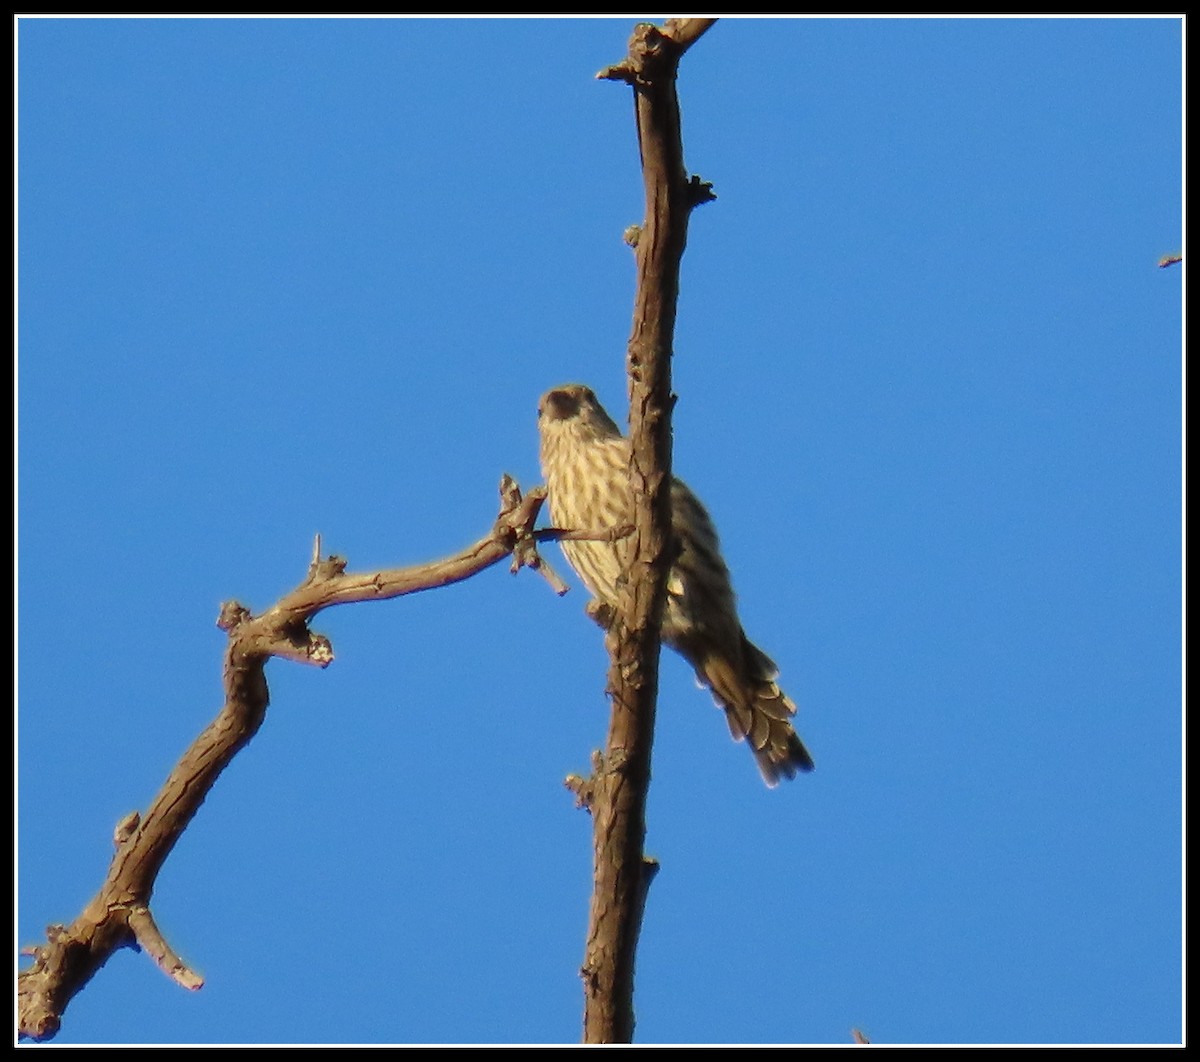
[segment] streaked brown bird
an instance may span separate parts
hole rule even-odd
[[[674,478],[671,485],[672,523],[679,553],[669,573],[661,639],[686,659],[724,712],[734,740],[747,739],[767,786],[813,768],[813,760],[791,724],[796,707],[775,682],[778,672],[772,660],[746,637],[739,619],[729,573],[721,555],[717,533],[706,509],[686,485]],[[603,530],[629,524],[633,520],[630,475],[630,444],[587,386],[571,383],[548,391],[538,402],[541,466],[549,491],[550,514],[555,526],[567,529]],[[615,608],[620,581],[627,568],[631,539],[616,542],[564,541],[560,544],[569,562],[596,599]]]

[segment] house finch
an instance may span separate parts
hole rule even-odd
[[[733,590],[710,516],[695,495],[678,479],[671,480],[672,524],[678,552],[668,577],[661,638],[692,665],[701,684],[710,688],[735,740],[747,738],[767,786],[813,768],[812,759],[790,723],[796,707],[776,683],[777,669],[771,660],[746,637],[738,617]],[[572,384],[549,390],[539,401],[540,460],[548,488],[551,518],[558,528],[599,530],[631,524],[630,444],[588,387]],[[630,539],[614,542],[564,540],[560,544],[570,564],[599,602],[615,607],[631,550]]]

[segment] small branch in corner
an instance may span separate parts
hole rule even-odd
[[[203,988],[204,980],[200,975],[191,970],[170,946],[155,922],[148,907],[142,903],[128,909],[128,924],[134,935],[138,946],[150,956],[164,973],[183,988],[193,991]]]

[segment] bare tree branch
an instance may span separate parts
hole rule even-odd
[[[628,82],[633,89],[645,190],[645,221],[634,237],[625,235],[637,254],[637,289],[627,359],[630,393],[631,478],[634,490],[634,559],[606,640],[611,659],[608,681],[612,707],[606,750],[590,780],[572,779],[567,783],[593,814],[594,885],[583,973],[585,997],[584,1040],[588,1043],[631,1043],[634,1029],[633,991],[635,955],[648,889],[658,864],[644,855],[645,818],[658,681],[661,622],[667,577],[673,557],[670,502],[671,462],[671,359],[681,263],[691,207],[713,197],[709,186],[686,174],[675,80],[681,55],[716,21],[711,19],[674,19],[661,29],[643,22],[634,28],[627,57],[596,76]]]
[[[456,555],[424,565],[362,574],[346,574],[344,559],[320,557],[319,537],[307,575],[301,585],[257,617],[235,601],[222,606],[217,624],[229,634],[224,663],[225,705],[184,754],[145,813],[129,813],[114,831],[115,853],[101,889],[70,926],[50,926],[45,943],[24,949],[34,960],[18,977],[18,1036],[44,1040],[58,1032],[66,1006],[119,947],[138,946],[181,986],[197,990],[204,982],[165,940],[150,912],[150,898],[161,867],[225,767],[255,735],[265,719],[269,696],[264,667],[272,656],[325,668],[335,658],[329,638],[310,630],[309,623],[321,609],[354,602],[389,599],[462,581],[512,555],[514,570],[525,565],[541,572],[560,593],[566,588],[537,554],[536,542],[566,537],[562,530],[533,528],[546,494],[539,487],[524,495],[507,475],[501,481],[501,509],[490,533]],[[615,538],[629,529],[569,532],[570,537]]]
[[[525,565],[539,572],[559,594],[567,588],[536,551],[538,542],[557,539],[608,539],[633,534],[635,559],[616,614],[607,616],[613,710],[605,754],[595,760],[593,777],[571,785],[594,817],[595,884],[585,961],[585,1041],[628,1042],[633,1038],[633,961],[649,887],[658,864],[644,855],[645,817],[657,684],[661,618],[673,548],[670,523],[670,366],[681,260],[691,207],[712,198],[711,187],[685,172],[675,80],[680,57],[716,20],[670,19],[662,29],[641,23],[635,29],[626,59],[597,76],[627,81],[633,87],[646,193],[645,222],[629,240],[636,247],[638,282],[627,360],[635,510],[633,527],[606,529],[533,529],[546,493],[538,488],[523,496],[511,478],[502,480],[500,513],[490,533],[453,557],[415,567],[354,574],[340,557],[322,557],[318,537],[305,581],[258,616],[234,600],[223,605],[217,624],[228,634],[223,671],[225,705],[181,758],[146,811],[129,813],[114,829],[115,852],[102,887],[70,925],[48,926],[45,942],[23,950],[34,959],[18,976],[18,1036],[42,1040],[55,1036],[68,1004],[119,947],[139,947],[181,986],[197,990],[204,982],[161,934],[149,904],[159,871],[226,765],[251,741],[265,720],[269,697],[264,666],[273,656],[324,668],[335,659],[330,639],[309,629],[315,614],[334,605],[389,599],[462,581],[510,556],[513,572]]]

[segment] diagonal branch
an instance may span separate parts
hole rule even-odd
[[[592,779],[571,786],[592,811],[594,838],[594,887],[583,971],[585,999],[584,1040],[589,1043],[631,1042],[634,1028],[633,995],[635,954],[648,888],[658,864],[644,856],[645,817],[657,692],[661,621],[673,551],[670,502],[671,462],[671,359],[681,263],[691,208],[713,197],[709,186],[686,174],[675,80],[681,55],[716,21],[712,19],[673,19],[661,29],[646,23],[636,25],[625,60],[600,72],[599,77],[625,81],[633,87],[646,200],[644,224],[636,236],[637,288],[627,362],[630,390],[631,477],[634,499],[634,558],[607,640],[611,661],[608,685],[613,704],[606,750]]]
[[[236,601],[224,604],[217,624],[229,634],[224,661],[225,706],[183,755],[144,815],[134,812],[122,819],[113,835],[116,850],[101,888],[71,926],[49,926],[45,942],[27,950],[34,962],[18,975],[18,1036],[42,1040],[56,1035],[66,1006],[119,947],[138,946],[181,986],[196,990],[204,983],[166,941],[150,913],[150,898],[161,867],[225,767],[255,735],[265,719],[269,697],[264,668],[271,656],[324,667],[334,660],[329,638],[310,630],[309,623],[321,609],[354,602],[389,599],[462,581],[512,555],[514,570],[525,565],[541,572],[556,589],[566,589],[536,552],[536,542],[565,537],[617,538],[624,529],[590,531],[533,530],[546,493],[539,487],[524,495],[507,475],[501,481],[501,509],[490,533],[456,555],[428,564],[363,574],[345,573],[345,560],[333,557],[321,559],[317,548],[303,583],[257,617]]]

